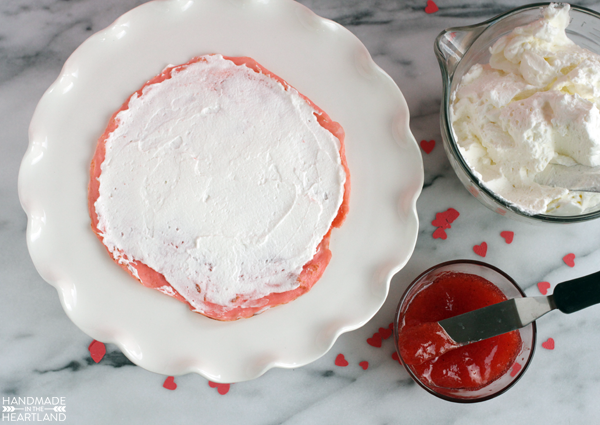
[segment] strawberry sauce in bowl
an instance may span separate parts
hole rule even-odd
[[[456,402],[475,402],[487,400],[501,394],[516,383],[527,367],[532,357],[536,338],[535,322],[524,328],[464,346],[457,345],[436,322],[512,298],[518,298],[526,296],[515,282],[501,270],[481,262],[466,260],[458,260],[440,264],[424,272],[410,284],[399,303],[394,328],[396,347],[399,357],[412,379],[429,392],[445,400]]]

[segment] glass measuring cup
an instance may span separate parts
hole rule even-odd
[[[462,156],[458,148],[451,123],[451,109],[452,95],[460,83],[464,74],[476,63],[488,63],[490,56],[489,48],[501,37],[511,32],[514,28],[526,25],[543,17],[542,9],[551,3],[537,3],[520,7],[487,21],[472,26],[449,28],[440,33],[436,39],[434,48],[441,70],[444,89],[441,108],[441,130],[444,148],[451,164],[459,179],[469,192],[484,205],[496,213],[521,221],[555,223],[571,223],[587,221],[600,217],[600,204],[595,211],[579,215],[565,216],[557,216],[545,214],[529,215],[504,200],[480,182]],[[577,44],[595,53],[600,55],[600,14],[588,9],[571,5],[570,15],[571,21],[566,31],[569,38]]]

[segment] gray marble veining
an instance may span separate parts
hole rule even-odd
[[[106,357],[96,365],[87,349],[91,339],[72,324],[61,307],[55,290],[39,277],[29,257],[25,242],[26,218],[17,196],[17,170],[28,143],[27,128],[36,104],[73,50],[93,33],[105,27],[123,13],[144,2],[137,0],[6,0],[0,3],[0,266],[0,394],[2,398],[33,396],[66,397],[67,424],[199,423],[204,424],[508,424],[597,423],[599,414],[600,376],[597,354],[600,350],[600,310],[592,308],[570,316],[552,313],[540,322],[536,356],[529,370],[515,387],[497,399],[477,405],[456,405],[436,399],[417,387],[391,355],[394,351],[392,339],[384,340],[381,349],[365,343],[373,333],[391,323],[396,304],[407,284],[425,269],[437,263],[457,258],[477,258],[471,247],[486,240],[489,247],[485,260],[499,267],[518,280],[530,295],[538,295],[537,281],[557,282],[596,271],[600,262],[600,223],[545,227],[514,222],[491,213],[464,190],[449,165],[442,148],[439,128],[440,76],[432,45],[437,34],[446,27],[476,23],[525,3],[513,0],[486,1],[438,0],[439,12],[429,15],[424,12],[426,0],[303,0],[312,10],[347,27],[366,45],[376,62],[396,81],[406,98],[411,112],[411,128],[417,140],[436,140],[438,146],[429,154],[424,154],[425,186],[418,203],[420,226],[416,251],[406,267],[394,277],[388,299],[378,314],[362,328],[342,336],[327,355],[312,364],[293,370],[273,369],[257,380],[232,385],[227,395],[221,395],[198,375],[177,376],[175,392],[162,387],[165,378],[135,366],[114,346],[108,344]],[[452,207],[462,213],[447,232],[448,240],[432,239],[434,214]],[[576,267],[568,268],[561,259],[568,252],[576,253]],[[499,234],[505,230],[515,231],[514,243],[507,245]],[[350,366],[336,367],[333,360],[343,352]],[[540,344],[551,337],[557,342],[554,350],[543,349]],[[600,11],[599,1],[585,1],[578,4]],[[361,361],[370,362],[367,371],[358,366]]]

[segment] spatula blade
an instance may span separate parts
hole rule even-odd
[[[466,344],[489,338],[524,327],[538,318],[555,308],[552,297],[525,297],[512,299],[440,321],[439,324],[457,344]]]
[[[534,177],[535,182],[542,185],[565,188],[570,190],[592,192],[600,192],[600,167],[591,167],[580,165],[567,166],[556,164],[548,164],[545,169]]]

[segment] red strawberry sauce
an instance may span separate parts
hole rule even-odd
[[[520,351],[522,344],[519,332],[515,331],[460,347],[439,331],[444,331],[435,322],[506,300],[506,296],[493,284],[484,278],[472,274],[448,272],[441,275],[431,284],[414,296],[406,310],[399,334],[399,347],[403,360],[424,385],[435,387],[473,390],[484,387],[502,376],[510,369]],[[428,359],[421,354],[429,350],[436,353]]]

